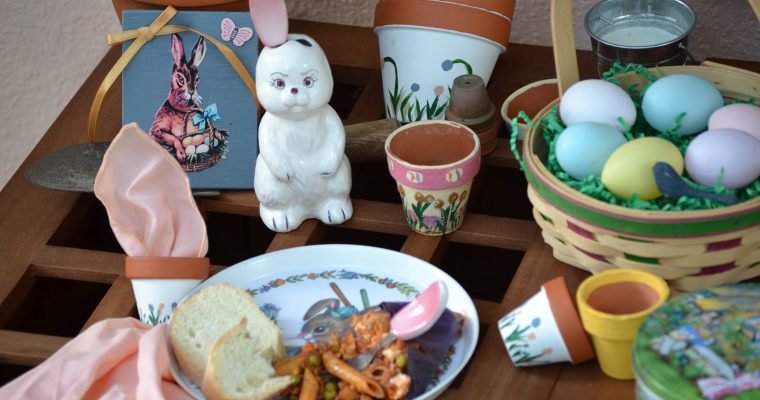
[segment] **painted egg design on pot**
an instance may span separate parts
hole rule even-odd
[[[451,170],[446,173],[446,181],[452,183],[457,182],[463,175],[463,171],[460,167],[455,169]]]
[[[412,183],[422,183],[423,181],[423,176],[420,172],[408,171],[406,175],[407,180]]]

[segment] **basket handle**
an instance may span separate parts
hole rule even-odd
[[[760,22],[760,0],[748,0],[750,4],[750,5],[754,11],[756,16]]]
[[[560,98],[570,86],[579,81],[579,75],[574,36],[572,8],[572,0],[551,0],[551,23],[553,50]]]

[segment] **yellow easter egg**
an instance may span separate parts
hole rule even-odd
[[[193,138],[190,136],[186,136],[182,141],[183,146],[187,147],[188,146],[192,144]]]
[[[656,185],[653,169],[656,162],[665,162],[671,165],[679,175],[683,173],[684,161],[682,154],[674,144],[666,140],[654,137],[646,137],[633,140],[617,148],[611,155],[603,167],[601,178],[602,182],[608,190],[617,196],[624,199],[630,199],[634,193],[643,200],[650,200],[662,196]]]

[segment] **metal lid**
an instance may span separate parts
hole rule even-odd
[[[733,395],[743,394],[737,398],[760,398],[760,285],[748,283],[702,289],[679,296],[669,301],[655,311],[642,323],[634,344],[633,362],[639,389],[663,399],[718,399]]]

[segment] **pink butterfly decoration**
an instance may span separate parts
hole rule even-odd
[[[224,18],[221,22],[221,36],[224,41],[231,41],[235,46],[240,47],[253,37],[253,31],[251,28],[245,27],[238,28],[232,20],[228,18]]]

